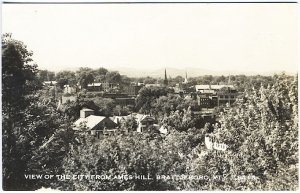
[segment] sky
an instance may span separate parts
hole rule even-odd
[[[6,4],[2,5],[2,33],[12,33],[13,38],[23,41],[33,53],[33,58],[40,68],[55,71],[72,68],[83,67],[97,68],[101,67],[112,68],[122,68],[145,69],[153,70],[168,67],[184,69],[185,68],[198,68],[219,71],[252,71],[256,72],[279,71],[296,72],[298,63],[298,11],[297,4],[274,3],[270,4],[259,3],[243,4],[208,4],[203,3],[199,4],[92,4],[42,5]]]

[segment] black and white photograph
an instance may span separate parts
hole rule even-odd
[[[297,2],[223,2],[185,1],[61,1],[8,1],[1,3],[2,87],[2,151],[2,176],[1,185],[3,191],[238,191],[299,191],[298,107],[299,17],[299,6]]]

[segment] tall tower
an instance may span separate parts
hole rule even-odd
[[[185,84],[188,83],[187,75],[187,71],[186,74],[184,82]]]
[[[168,82],[166,70],[165,68],[165,74],[164,85],[167,86],[168,84]]]

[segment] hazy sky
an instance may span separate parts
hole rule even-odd
[[[137,68],[147,68],[156,69],[164,67],[184,68],[193,67],[222,71],[226,70],[255,71],[255,72],[284,70],[293,72],[297,70],[298,57],[297,4],[261,4],[122,4],[66,5],[2,5],[2,33],[11,32],[14,38],[23,41],[34,54],[34,60],[41,69],[58,70],[73,67],[87,66],[93,68],[101,67],[114,68],[120,67]]]

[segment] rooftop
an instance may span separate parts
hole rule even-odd
[[[90,130],[93,129],[95,126],[103,120],[106,118],[103,116],[99,116],[91,115],[85,118],[80,118],[74,123],[76,127],[76,129],[79,129],[82,124],[86,124],[85,125],[89,131]]]

